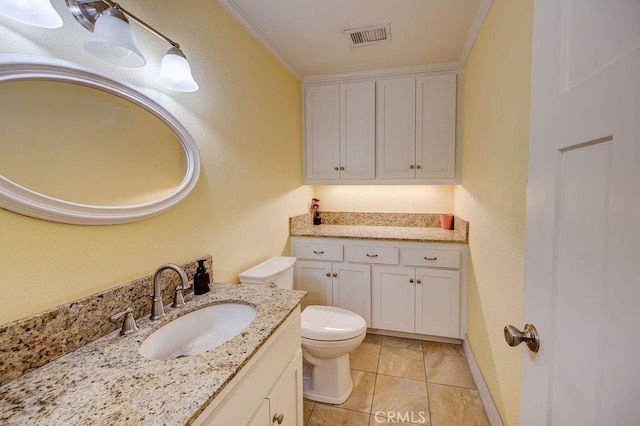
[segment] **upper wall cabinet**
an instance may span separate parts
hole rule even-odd
[[[305,136],[304,159],[305,182],[310,183],[315,182],[334,183],[340,181],[366,180],[375,178],[375,90],[373,81],[352,83],[336,84],[308,87],[305,91]]]
[[[457,126],[457,98],[458,70],[444,72],[417,74],[399,77],[388,75],[383,78],[365,77],[348,82],[332,81],[332,84],[306,83],[304,91],[305,103],[304,183],[309,184],[453,184],[458,182],[456,148],[458,143]]]
[[[385,179],[405,179],[414,180],[455,178],[456,104],[456,74],[451,74],[383,80],[377,82],[377,177]]]

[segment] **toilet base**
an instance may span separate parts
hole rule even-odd
[[[315,364],[305,361],[303,377],[303,396],[308,399],[313,401],[331,404],[342,404],[348,399],[353,389],[353,383],[350,372],[349,354],[347,354],[334,359],[324,360],[319,360],[312,357],[303,350],[303,355],[309,359],[311,358]]]

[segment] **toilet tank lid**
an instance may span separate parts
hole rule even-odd
[[[293,267],[296,261],[297,257],[288,257],[280,256],[278,257],[273,257],[239,274],[240,281],[242,282],[246,280],[267,280]]]

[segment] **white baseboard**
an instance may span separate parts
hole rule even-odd
[[[463,349],[480,397],[482,403],[484,407],[490,423],[493,426],[503,426],[503,423],[493,400],[491,394],[479,368],[467,339],[463,340]]]

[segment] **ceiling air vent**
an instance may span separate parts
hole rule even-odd
[[[344,31],[349,37],[352,47],[356,47],[388,42],[391,42],[390,24],[383,24],[381,25],[370,26],[350,29]]]

